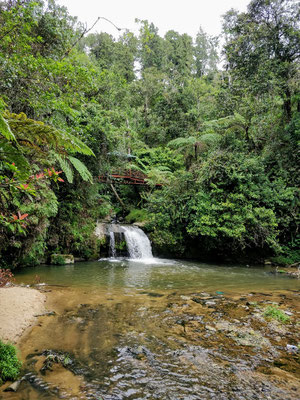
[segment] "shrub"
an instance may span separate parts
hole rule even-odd
[[[8,380],[14,380],[18,377],[21,367],[21,362],[17,359],[16,348],[11,344],[5,344],[0,339],[0,384],[1,384]]]
[[[56,265],[64,265],[66,264],[65,259],[62,255],[58,254],[52,254],[51,257],[51,264]]]
[[[130,224],[136,222],[143,222],[147,220],[148,218],[148,214],[146,210],[138,209],[132,209],[129,214],[125,217],[125,221]]]

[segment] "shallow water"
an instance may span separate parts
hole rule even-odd
[[[140,289],[163,290],[184,289],[193,290],[239,291],[246,290],[276,290],[299,289],[299,280],[289,278],[273,273],[274,269],[263,267],[248,267],[227,265],[221,266],[190,261],[183,261],[167,260],[154,258],[141,261],[121,259],[100,260],[95,262],[85,262],[64,266],[41,266],[33,268],[23,268],[17,272],[16,279],[18,283],[32,284],[37,281],[51,284],[94,289],[100,288],[104,290],[115,289],[125,290],[129,288]]]
[[[297,372],[298,362],[296,358],[285,358],[285,347],[287,343],[295,344],[300,341],[296,328],[296,310],[299,305],[299,280],[272,274],[269,268],[262,267],[220,266],[189,261],[150,259],[142,261],[136,260],[115,259],[81,263],[65,266],[42,266],[22,269],[15,274],[18,283],[31,284],[45,282],[46,286],[38,286],[48,294],[47,308],[56,314],[40,317],[39,322],[21,341],[20,346],[24,367],[23,373],[25,377],[17,393],[0,393],[0,398],[7,400],[63,399],[78,400],[201,400],[265,400],[298,399]],[[274,300],[292,312],[293,324],[279,334],[269,329],[264,320],[257,320],[253,317]],[[275,363],[283,364],[283,369],[276,368]],[[259,371],[262,367],[266,374]]]

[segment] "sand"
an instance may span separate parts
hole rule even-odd
[[[35,289],[13,286],[15,287],[0,288],[0,339],[6,342],[16,343],[20,338],[24,331],[36,322],[37,318],[35,316],[44,312],[45,310],[45,306],[46,296],[42,293]]]

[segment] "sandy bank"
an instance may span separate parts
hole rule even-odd
[[[46,296],[37,290],[29,288],[17,287],[10,287],[6,288],[0,288],[0,338],[5,341],[9,341],[13,343],[17,342],[26,328],[33,324],[36,319],[35,315],[42,313],[44,311],[45,307]]]

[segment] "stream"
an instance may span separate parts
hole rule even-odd
[[[299,399],[299,354],[295,349],[299,342],[299,280],[281,276],[264,267],[220,266],[180,260],[163,260],[150,257],[146,259],[132,259],[114,258],[63,266],[39,266],[35,268],[22,268],[16,275],[17,283],[35,286],[47,294],[47,309],[54,312],[40,317],[37,324],[27,333],[19,344],[24,364],[22,381],[17,392],[0,392],[0,398],[17,400],[54,399],[91,399],[95,400],[150,399],[194,400],[199,399],[238,400],[267,399]],[[284,324],[264,317],[264,310],[270,305],[279,307],[290,315],[288,322]]]

